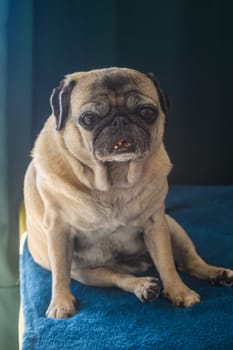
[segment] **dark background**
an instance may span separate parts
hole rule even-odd
[[[171,110],[166,131],[165,143],[174,166],[169,183],[210,185],[233,184],[233,140],[232,136],[233,126],[232,82],[233,78],[233,30],[232,23],[233,3],[229,1],[167,1],[110,0],[92,1],[39,0],[33,2],[31,29],[31,81],[31,131],[30,140],[31,146],[44,121],[50,113],[49,98],[51,92],[65,74],[77,71],[101,67],[116,66],[136,68],[144,72],[153,71],[167,91],[171,101]]]

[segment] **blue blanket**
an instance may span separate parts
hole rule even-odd
[[[216,287],[210,285],[206,282],[182,275],[184,281],[201,295],[202,302],[189,309],[175,307],[164,299],[158,299],[151,303],[141,303],[135,296],[122,291],[116,288],[104,289],[85,286],[72,280],[72,291],[79,301],[79,312],[72,318],[65,320],[54,320],[45,318],[45,312],[50,300],[51,292],[51,273],[37,265],[33,260],[25,243],[23,254],[21,258],[21,292],[25,321],[25,330],[23,340],[23,350],[56,350],[60,349],[71,350],[77,349],[84,350],[127,350],[131,349],[182,350],[198,350],[211,349],[222,350],[233,349],[233,288]],[[233,187],[172,187],[167,200],[167,212],[174,217],[186,228],[193,240],[200,254],[210,263],[227,267],[233,267]],[[156,271],[151,270],[149,275],[153,275]]]

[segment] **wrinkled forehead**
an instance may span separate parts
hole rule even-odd
[[[116,72],[114,73],[108,74],[101,76],[96,76],[96,78],[91,85],[92,94],[99,90],[112,92],[118,94],[125,93],[129,89],[140,88],[140,85],[142,85],[142,78],[138,76],[121,72]]]
[[[114,71],[109,72],[89,72],[89,74],[84,75],[79,79],[77,79],[77,83],[75,88],[73,92],[73,97],[78,99],[78,95],[82,99],[82,103],[87,103],[91,100],[96,99],[103,97],[109,98],[112,102],[112,103],[122,97],[123,99],[129,93],[133,94],[133,93],[142,95],[151,99],[155,102],[158,102],[158,95],[155,87],[151,80],[143,74],[139,72],[135,71],[131,72],[125,71]]]

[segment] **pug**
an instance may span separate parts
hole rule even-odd
[[[183,283],[176,268],[198,278],[209,281],[214,284],[229,286],[233,285],[233,270],[208,265],[197,253],[193,244],[183,228],[172,218],[165,213],[165,200],[168,190],[167,178],[172,166],[163,143],[164,127],[169,108],[168,99],[153,75],[126,68],[108,68],[70,74],[54,89],[50,99],[52,111],[36,141],[32,154],[32,160],[25,175],[25,202],[27,217],[28,245],[35,262],[52,271],[52,298],[46,314],[50,318],[66,318],[76,313],[76,301],[70,290],[70,282],[71,278],[88,285],[102,287],[118,287],[127,292],[133,293],[141,302],[153,300],[161,294],[178,306],[190,307],[200,301],[200,296]],[[156,266],[160,279],[148,276],[136,278],[135,274],[145,272],[152,266]]]

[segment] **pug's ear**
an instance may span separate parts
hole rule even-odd
[[[71,93],[73,89],[76,84],[75,80],[66,81],[68,80],[64,80],[60,82],[59,86],[54,89],[51,95],[50,99],[50,103],[53,115],[55,116],[56,120],[56,128],[57,130],[61,130],[64,126],[69,113],[70,105],[70,99]]]
[[[154,84],[157,90],[160,102],[161,108],[165,115],[166,116],[168,115],[170,108],[170,102],[168,96],[165,91],[161,89],[159,81],[157,79],[154,74],[150,72],[151,73],[147,73],[146,75]]]

